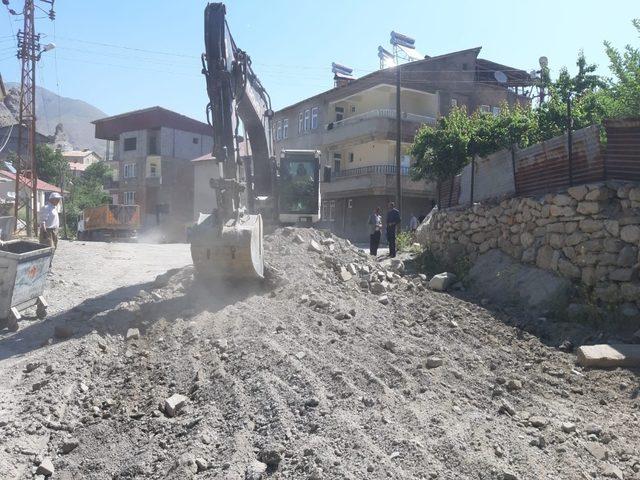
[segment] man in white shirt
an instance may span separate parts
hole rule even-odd
[[[412,213],[410,218],[409,227],[411,232],[415,232],[417,230],[418,226],[418,221],[414,214]]]
[[[59,217],[57,207],[63,197],[57,192],[51,193],[47,202],[41,209],[39,215],[40,228],[39,235],[39,239],[40,243],[56,248],[58,243],[58,239]]]

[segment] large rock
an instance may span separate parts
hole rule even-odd
[[[567,191],[568,194],[576,200],[579,201],[583,200],[587,194],[588,191],[586,186],[584,185],[579,185],[581,186],[570,187]]]
[[[429,282],[429,288],[439,291],[446,291],[450,285],[452,285],[456,280],[455,274],[448,272],[443,272],[443,273],[433,276]]]
[[[179,394],[175,394],[165,400],[164,407],[165,414],[169,417],[173,417],[178,414],[180,410],[184,407],[188,400],[188,398]]]
[[[571,282],[567,279],[538,268],[521,264],[499,250],[493,250],[479,256],[468,275],[472,290],[498,303],[515,303],[520,304],[534,311],[553,310],[566,308],[571,290]]]
[[[546,270],[556,270],[560,256],[560,252],[547,245],[546,245],[539,249],[536,259],[536,265],[540,268]]]
[[[39,465],[36,471],[36,475],[44,475],[45,477],[53,475],[55,471],[52,461],[51,457],[45,457]]]
[[[586,367],[600,368],[619,367],[636,367],[640,366],[640,345],[622,344],[617,345],[599,344],[601,345],[582,346],[577,349],[577,360],[580,365]]]
[[[352,274],[343,266],[342,268],[341,266],[339,271],[338,276],[341,282],[346,282],[352,279]]]
[[[623,227],[620,231],[620,237],[625,241],[629,243],[637,244],[640,239],[640,227],[636,225],[628,225]]]
[[[318,253],[322,253],[324,250],[322,246],[317,242],[314,240],[310,240],[308,248],[309,251],[312,251]]]

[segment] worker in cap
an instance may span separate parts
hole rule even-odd
[[[54,248],[57,248],[58,240],[59,216],[57,206],[60,202],[62,198],[62,194],[55,192],[50,194],[46,204],[41,209],[39,215],[40,228],[39,231],[39,242]]]

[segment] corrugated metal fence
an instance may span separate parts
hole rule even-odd
[[[640,119],[623,119],[621,120],[609,120],[605,122],[605,128],[607,135],[607,141],[605,159],[606,177],[610,179],[616,179],[634,181],[640,181]]]
[[[617,180],[640,181],[640,119],[607,120],[604,125],[607,138],[606,146],[601,144],[599,127],[592,126],[573,132],[571,162],[569,156],[567,135],[562,135],[524,149],[504,150],[475,161],[475,169],[470,164],[452,181],[443,181],[440,185],[439,204],[445,208],[461,204],[508,196],[534,196],[561,191],[571,186],[607,180]]]

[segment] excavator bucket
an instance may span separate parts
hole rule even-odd
[[[246,215],[237,220],[230,220],[221,228],[215,225],[211,215],[202,215],[192,232],[191,245],[191,252],[193,263],[199,278],[205,280],[237,280],[260,279],[264,278],[263,231],[262,219],[260,215]]]

